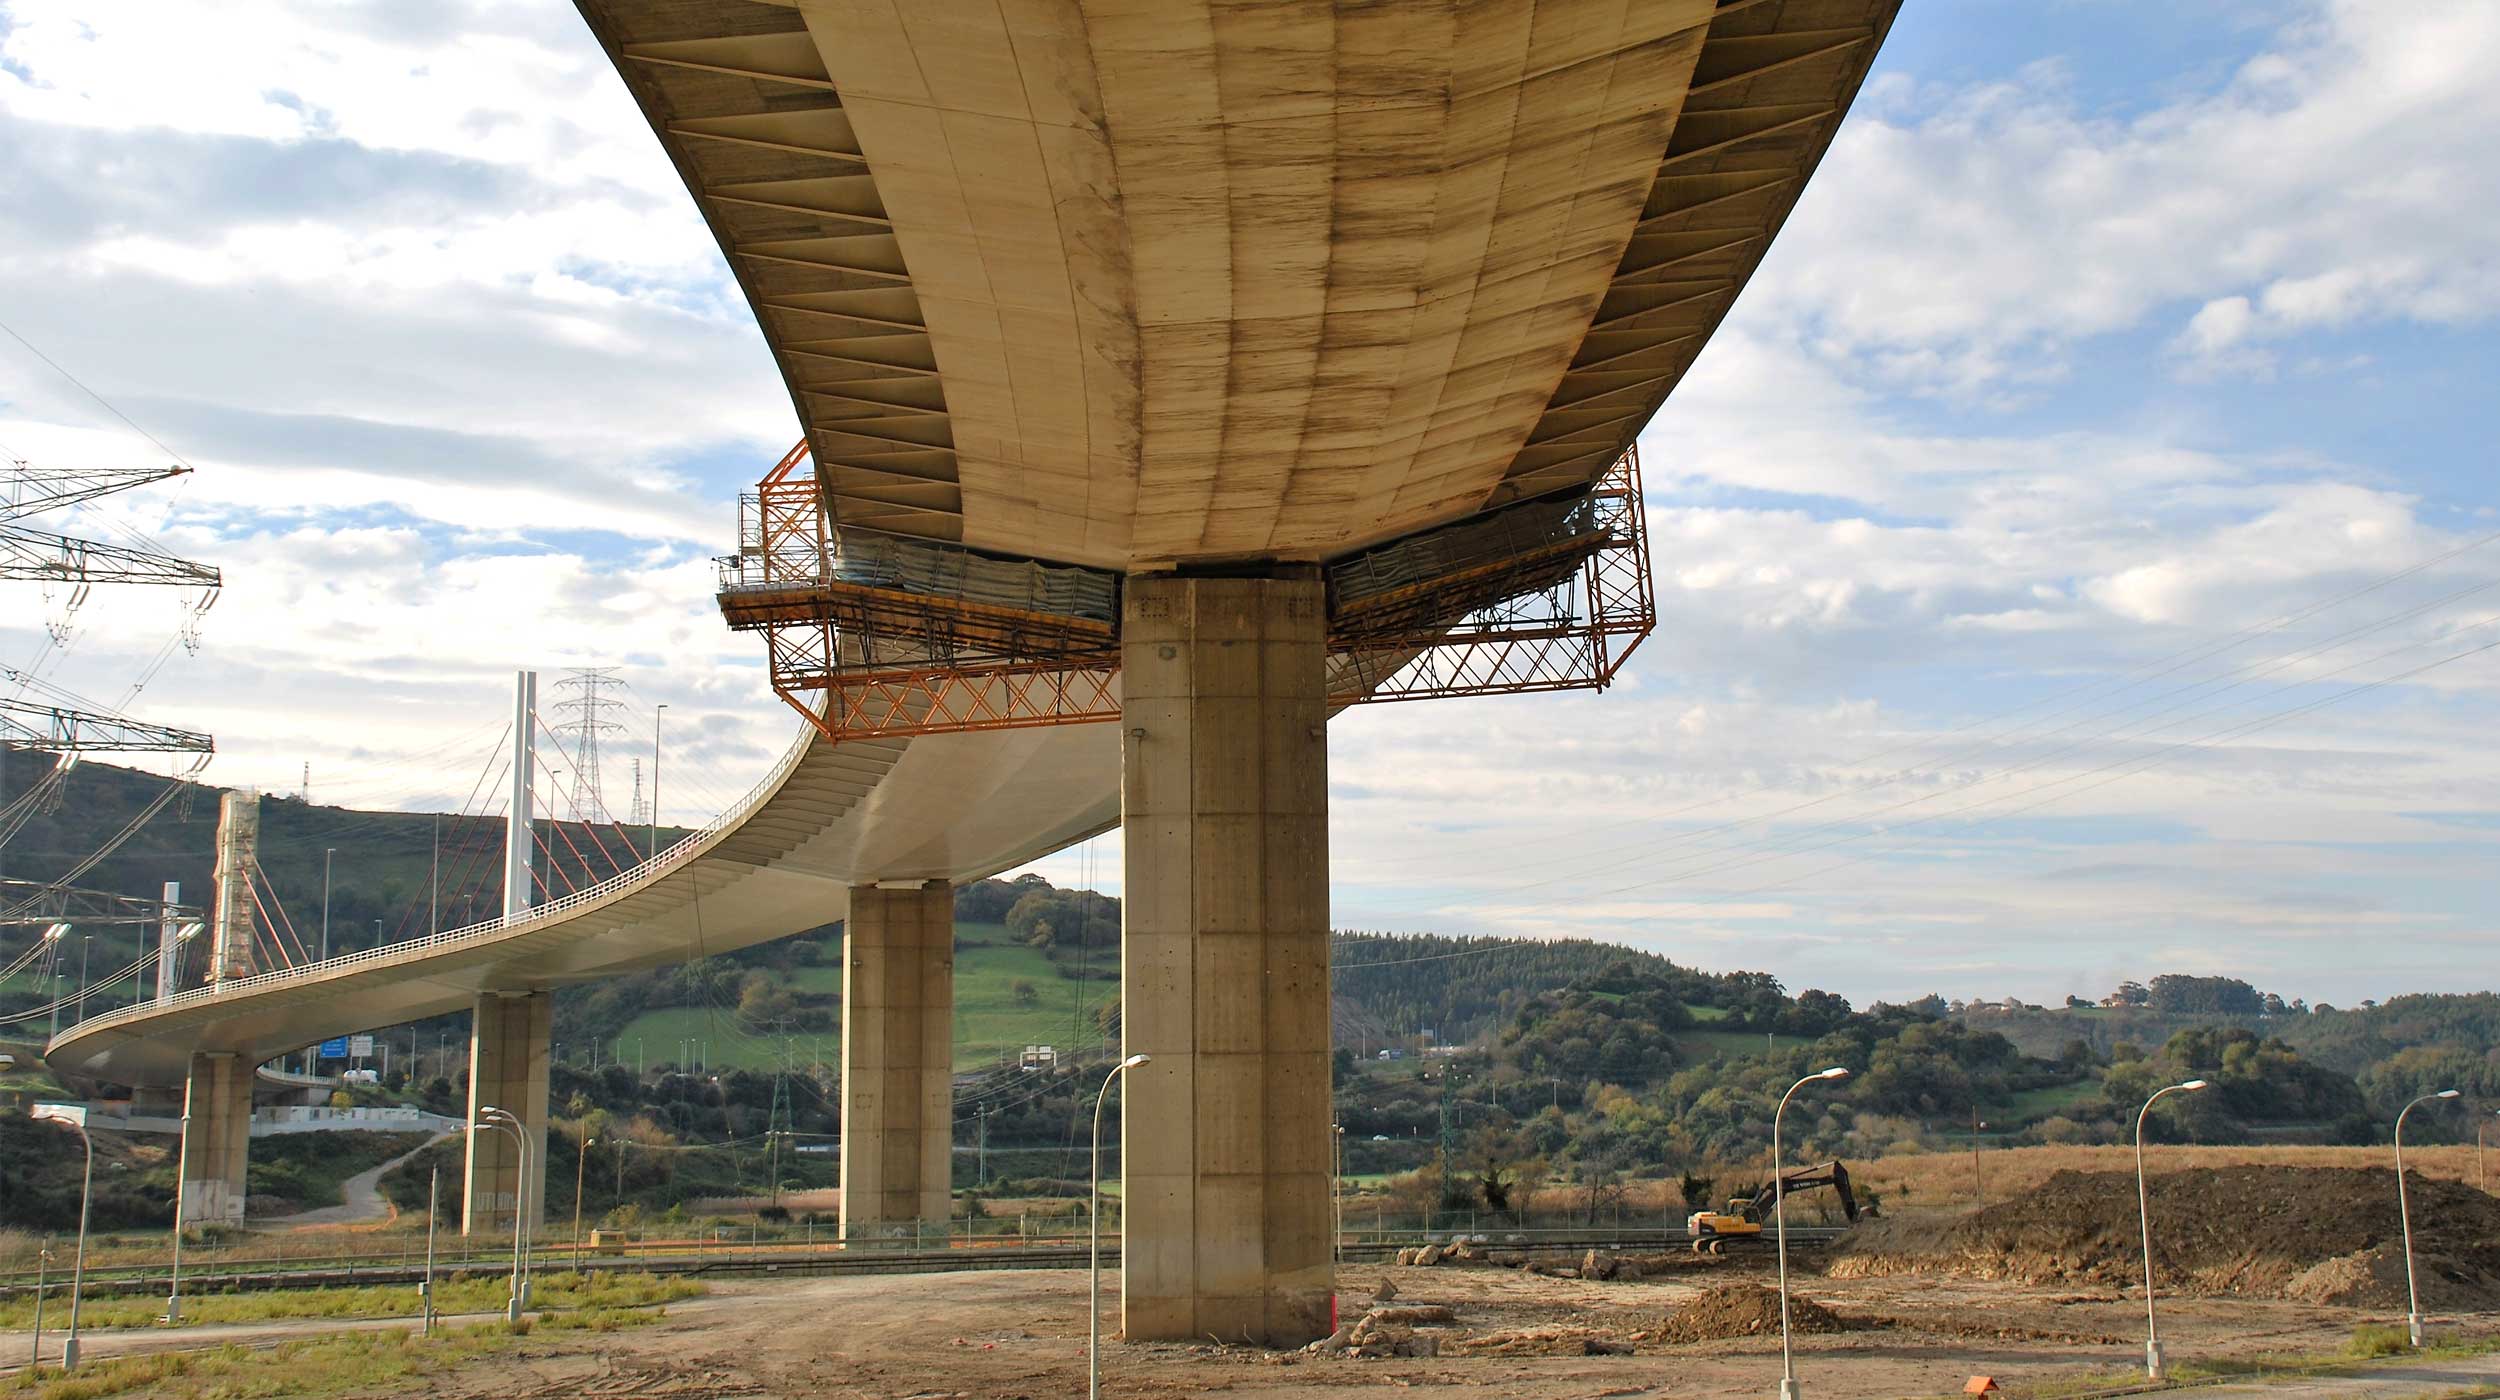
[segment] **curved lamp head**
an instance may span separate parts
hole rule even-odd
[[[1152,1062],[1152,1055],[1140,1053],[1128,1057],[1121,1062],[1119,1069],[1129,1069],[1145,1065]]]
[[[2459,1091],[2453,1088],[2440,1091],[2431,1096],[2438,1099],[2454,1099],[2459,1097]]]
[[[1848,1077],[1851,1071],[1845,1067],[1836,1066],[1822,1071],[1813,1078],[1821,1080],[1836,1080]]]
[[[2208,1081],[2200,1079],[2192,1079],[2173,1086],[2181,1090],[2192,1092],[2201,1091],[2209,1087]]]

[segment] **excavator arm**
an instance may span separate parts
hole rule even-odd
[[[1756,1195],[1751,1203],[1753,1216],[1758,1219],[1768,1219],[1781,1192],[1792,1197],[1803,1190],[1829,1186],[1835,1191],[1846,1219],[1854,1223],[1858,1219],[1860,1212],[1846,1167],[1836,1160],[1789,1172],[1775,1185],[1766,1185]]]

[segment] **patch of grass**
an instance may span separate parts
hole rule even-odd
[[[186,1294],[183,1304],[183,1326],[309,1318],[370,1319],[419,1316],[417,1289],[403,1284],[365,1287]],[[686,1279],[632,1272],[580,1274],[558,1273],[534,1279],[532,1302],[538,1308],[601,1311],[641,1308],[704,1294],[705,1285]],[[493,1311],[502,1307],[509,1295],[509,1276],[483,1271],[471,1276],[451,1272],[435,1282],[437,1312],[449,1314]],[[81,1308],[82,1329],[151,1327],[162,1312],[162,1297],[89,1299]],[[29,1298],[0,1305],[0,1332],[31,1327],[33,1302]],[[54,1326],[66,1325],[67,1301],[57,1296],[46,1302],[46,1320]]]
[[[502,1325],[448,1330],[428,1340],[401,1328],[294,1342],[267,1349],[238,1347],[92,1361],[70,1375],[51,1367],[21,1371],[0,1382],[0,1395],[38,1400],[108,1400],[123,1396],[147,1396],[154,1400],[220,1400],[247,1396],[259,1400],[374,1392],[384,1385],[444,1373],[466,1360],[506,1344],[512,1335]]]
[[[1991,1112],[1991,1117],[1997,1124],[2010,1126],[2026,1124],[2059,1114],[2100,1092],[2100,1081],[2095,1076],[2070,1083],[2027,1090],[2011,1095],[2004,1104]]]
[[[1095,928],[1092,976],[1081,983],[1041,951],[1022,944],[1001,924],[958,924],[954,1030],[956,1067],[981,1068],[1031,1042],[1060,1045],[1096,1039],[1091,1018],[1097,1004],[1116,994],[1116,932]],[[707,1069],[778,1069],[785,1054],[839,1064],[839,1032],[761,1036],[733,1035],[713,1012],[702,1008],[672,1007],[646,1011],[623,1027],[618,1036],[630,1052],[639,1040],[645,1065],[655,1066],[675,1058],[681,1040],[705,1040]],[[829,940],[824,962],[795,970],[788,978],[794,990],[822,995],[839,995],[842,974],[838,940]],[[1030,983],[1038,999],[1028,1006],[1014,995],[1018,982]]]
[[[649,1325],[666,1317],[665,1308],[636,1309],[632,1308],[595,1308],[547,1315],[536,1319],[537,1327],[549,1331],[573,1330],[609,1333],[625,1328]]]
[[[1747,1031],[1688,1030],[1675,1036],[1676,1045],[1689,1061],[1697,1063],[1721,1056],[1738,1059],[1763,1057],[1766,1040],[1763,1034]],[[1777,1035],[1770,1038],[1780,1049],[1796,1048],[1810,1043],[1804,1037]]]
[[[2364,1324],[2356,1328],[2345,1350],[2348,1356],[2364,1359],[2407,1353],[2412,1350],[2408,1329],[2396,1326]]]

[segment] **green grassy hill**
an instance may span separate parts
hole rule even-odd
[[[1049,1044],[1064,1050],[1099,1045],[1094,1014],[1104,1001],[1117,995],[1116,967],[1106,958],[1082,978],[1038,949],[1019,943],[1002,924],[958,923],[956,931],[955,988],[955,1064],[960,1071],[984,1067],[1031,1044]],[[813,1031],[754,1025],[728,1004],[655,1008],[634,1017],[618,1032],[624,1063],[633,1064],[638,1043],[647,1067],[676,1062],[682,1042],[703,1040],[705,1063],[712,1068],[774,1069],[785,1065],[839,1064],[839,1029]],[[817,962],[777,973],[795,993],[839,1000],[842,974],[838,933],[817,933]],[[599,1053],[613,1060],[619,1052],[612,1042]],[[567,1061],[580,1063],[580,1051],[567,1050]],[[1030,1000],[1018,996],[1019,985],[1030,988]]]

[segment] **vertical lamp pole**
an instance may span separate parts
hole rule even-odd
[[[1805,1085],[1820,1081],[1836,1081],[1849,1076],[1849,1069],[1835,1066],[1800,1079],[1783,1095],[1774,1113],[1773,1166],[1774,1206],[1778,1261],[1778,1283],[1780,1299],[1783,1376],[1779,1391],[1779,1400],[1797,1400],[1800,1393],[1794,1371],[1790,1337],[1790,1309],[1787,1289],[1783,1157],[1781,1142],[1781,1123],[1788,1101]]]
[[[2402,1155],[2402,1132],[2405,1118],[2413,1108],[2425,1102],[2457,1099],[2459,1091],[2452,1088],[2421,1096],[2406,1104],[2400,1111],[2395,1125],[2394,1142],[2397,1179],[2408,1288],[2408,1324],[2411,1347],[2418,1349],[2423,1345],[2423,1331],[2416,1282],[2409,1214]]]
[[[162,1320],[168,1326],[180,1326],[180,1272],[182,1240],[185,1227],[183,1186],[178,1168],[174,1204],[174,1222],[169,1292],[166,1312]],[[187,1142],[191,1123],[191,1116],[187,1108],[180,1118],[182,1140]]]
[[[336,848],[324,848],[324,876],[320,941],[320,960],[326,961],[328,957],[330,913],[332,886],[332,863]]]
[[[524,1227],[529,1176],[527,1137],[516,1117],[497,1107],[484,1106],[479,1109],[476,1126],[488,1127],[509,1133],[516,1145],[518,1171],[515,1182],[514,1235],[511,1295],[507,1307],[507,1321],[517,1323],[520,1319],[523,1305]]]
[[[2488,1121],[2478,1122],[2476,1139],[2477,1189],[2488,1191],[2486,1152],[2484,1141],[2484,1132],[2489,1125]],[[2500,1116],[2500,1109],[2495,1109],[2494,1116]]]
[[[2135,1140],[2148,1328],[2146,1350],[2147,1379],[2158,1381],[2164,1379],[2164,1358],[2157,1330],[2149,1221],[2149,1198],[2144,1169],[2144,1125],[2151,1108],[2161,1097],[2174,1092],[2197,1092],[2207,1088],[2207,1080],[2192,1079],[2157,1090],[2140,1109],[2136,1126]]]
[[[583,1184],[587,1148],[596,1141],[592,1135],[585,1133],[578,1147],[574,1221],[573,1226],[573,1269],[576,1274],[580,1274],[581,1264],[582,1230],[581,1231]]]
[[[1094,1117],[1092,1148],[1092,1176],[1089,1204],[1089,1340],[1088,1344],[1089,1400],[1100,1400],[1099,1347],[1099,1291],[1101,1140],[1103,1109],[1114,1083],[1125,1071],[1151,1063],[1151,1055],[1137,1054],[1126,1058],[1113,1068],[1105,1078]],[[1125,1224],[1123,1234],[1123,1269],[1125,1262]]]
[[[79,1357],[79,1332],[81,1298],[83,1287],[83,1265],[91,1202],[93,1157],[92,1142],[86,1127],[86,1109],[84,1105],[40,1104],[33,1108],[33,1117],[39,1120],[63,1123],[78,1131],[85,1151],[80,1217],[71,1289],[70,1320],[61,1355],[62,1368],[65,1372],[76,1369]]]
[[[439,1209],[439,1186],[440,1168],[438,1164],[431,1171],[429,1183],[429,1205],[427,1223],[426,1265],[420,1294],[421,1308],[423,1314],[422,1335],[431,1336],[434,1329],[436,1310],[432,1285],[434,1271],[436,1231]]]

